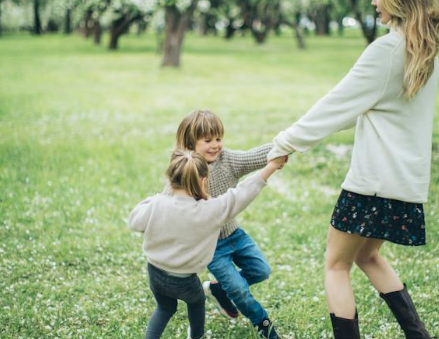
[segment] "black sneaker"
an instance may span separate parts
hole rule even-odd
[[[258,333],[261,338],[272,339],[282,339],[277,333],[275,328],[273,324],[270,319],[266,318],[265,318],[258,324],[257,325],[257,329]]]
[[[211,299],[216,305],[221,314],[225,316],[230,319],[238,318],[239,313],[238,309],[234,305],[227,296],[225,291],[221,288],[220,284],[216,281],[207,281],[203,283],[203,287],[205,295]]]

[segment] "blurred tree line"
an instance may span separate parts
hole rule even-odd
[[[118,48],[119,39],[125,34],[133,30],[142,35],[148,28],[156,32],[158,51],[163,54],[162,66],[179,67],[181,50],[185,34],[188,30],[197,31],[203,35],[222,35],[226,40],[238,35],[250,34],[258,44],[263,44],[271,33],[278,35],[288,27],[292,32],[299,48],[305,48],[305,38],[307,34],[328,35],[333,33],[342,35],[345,27],[358,27],[369,44],[375,39],[377,32],[377,18],[375,9],[367,2],[356,0],[0,0],[0,35],[12,31],[28,31],[35,35],[52,32],[61,32],[68,34],[79,31],[87,38],[91,38],[95,44],[101,44],[103,32],[108,32],[110,36],[108,48],[114,50]]]

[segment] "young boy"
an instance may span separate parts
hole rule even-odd
[[[233,219],[222,227],[213,259],[208,266],[209,271],[215,276],[216,280],[203,283],[205,294],[216,303],[221,313],[230,318],[236,318],[239,314],[238,310],[251,321],[262,338],[273,339],[280,339],[265,309],[254,297],[250,291],[250,286],[263,281],[269,277],[271,270],[266,258],[252,239],[245,231],[241,229],[237,221]],[[183,149],[195,151],[203,156],[209,164],[209,193],[213,198],[223,194],[231,187],[236,187],[240,178],[251,172],[264,167],[267,163],[266,156],[272,148],[272,144],[266,144],[248,151],[239,151],[223,149],[223,142],[224,128],[220,119],[210,111],[200,110],[192,113],[183,119],[178,129],[176,137],[176,149]]]

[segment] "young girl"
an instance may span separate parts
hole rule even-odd
[[[350,169],[342,185],[343,189],[334,210],[328,235],[326,259],[326,295],[335,338],[355,339],[360,338],[356,308],[349,274],[354,261],[364,272],[390,308],[408,339],[430,339],[429,334],[420,320],[407,289],[391,266],[378,252],[385,241],[408,246],[425,245],[425,227],[423,205],[427,200],[430,177],[432,130],[438,73],[436,57],[439,45],[439,9],[436,0],[373,0],[372,5],[377,7],[382,23],[391,23],[392,30],[369,46],[345,78],[297,122],[274,139],[275,146],[268,159],[286,155],[293,151],[304,152],[331,134],[341,129],[356,125],[355,142]]]
[[[211,260],[222,225],[232,219],[252,202],[266,184],[266,180],[284,163],[283,159],[269,162],[264,169],[241,182],[235,189],[231,189],[217,198],[209,199],[207,191],[208,165],[203,156],[191,151],[177,151],[173,153],[170,164],[166,172],[171,188],[171,195],[163,193],[146,199],[138,204],[131,213],[129,219],[129,229],[145,233],[143,248],[147,256],[150,287],[157,302],[157,307],[149,321],[145,339],[156,339],[160,337],[170,319],[177,310],[177,299],[183,300],[187,305],[190,328],[189,338],[198,339],[204,335],[205,311],[205,297],[202,285],[196,273],[203,271]]]
[[[267,312],[251,293],[249,287],[267,279],[271,270],[265,257],[250,236],[240,228],[238,222],[232,218],[222,225],[214,256],[208,268],[217,281],[203,283],[206,296],[210,297],[217,305],[222,314],[230,318],[238,317],[238,310],[250,320],[263,338],[278,339],[277,332],[269,318]],[[223,148],[224,127],[220,119],[208,110],[200,110],[192,113],[183,119],[178,129],[176,137],[176,148],[195,151],[203,156],[209,164],[210,171],[209,182],[209,193],[214,197],[224,194],[230,187],[235,187],[242,176],[261,168],[266,165],[266,156],[272,148],[272,144],[267,144],[248,151],[236,151]]]

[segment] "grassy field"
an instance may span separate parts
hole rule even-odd
[[[142,238],[126,229],[127,216],[138,200],[161,190],[165,181],[163,173],[167,165],[178,124],[185,115],[196,108],[209,108],[223,119],[226,129],[225,146],[237,149],[247,149],[269,141],[308,109],[344,76],[365,47],[364,40],[354,34],[341,38],[308,38],[306,51],[297,50],[292,36],[286,34],[280,37],[271,37],[266,45],[258,46],[248,37],[239,37],[229,42],[217,38],[188,35],[180,69],[160,69],[160,55],[155,54],[155,36],[127,36],[122,39],[120,49],[113,53],[78,36],[2,36],[0,40],[0,338],[141,338],[155,304],[148,287],[145,259],[141,251]],[[354,132],[348,131],[334,135],[308,153],[292,156],[287,167],[272,180],[270,186],[239,218],[243,226],[257,242],[268,258],[273,270],[271,279],[252,288],[254,293],[267,309],[285,339],[317,339],[332,338],[324,295],[323,272],[326,230],[332,210],[349,164]],[[428,245],[421,248],[405,248],[390,244],[384,245],[383,252],[409,286],[427,327],[439,335],[439,150],[439,119],[435,120],[430,202],[426,206]],[[363,336],[368,339],[396,339],[404,337],[389,311],[360,271],[354,268],[353,277]],[[257,336],[244,318],[229,323],[208,303],[207,339],[251,339]],[[181,303],[178,312],[168,325],[163,338],[186,338],[186,310]]]

